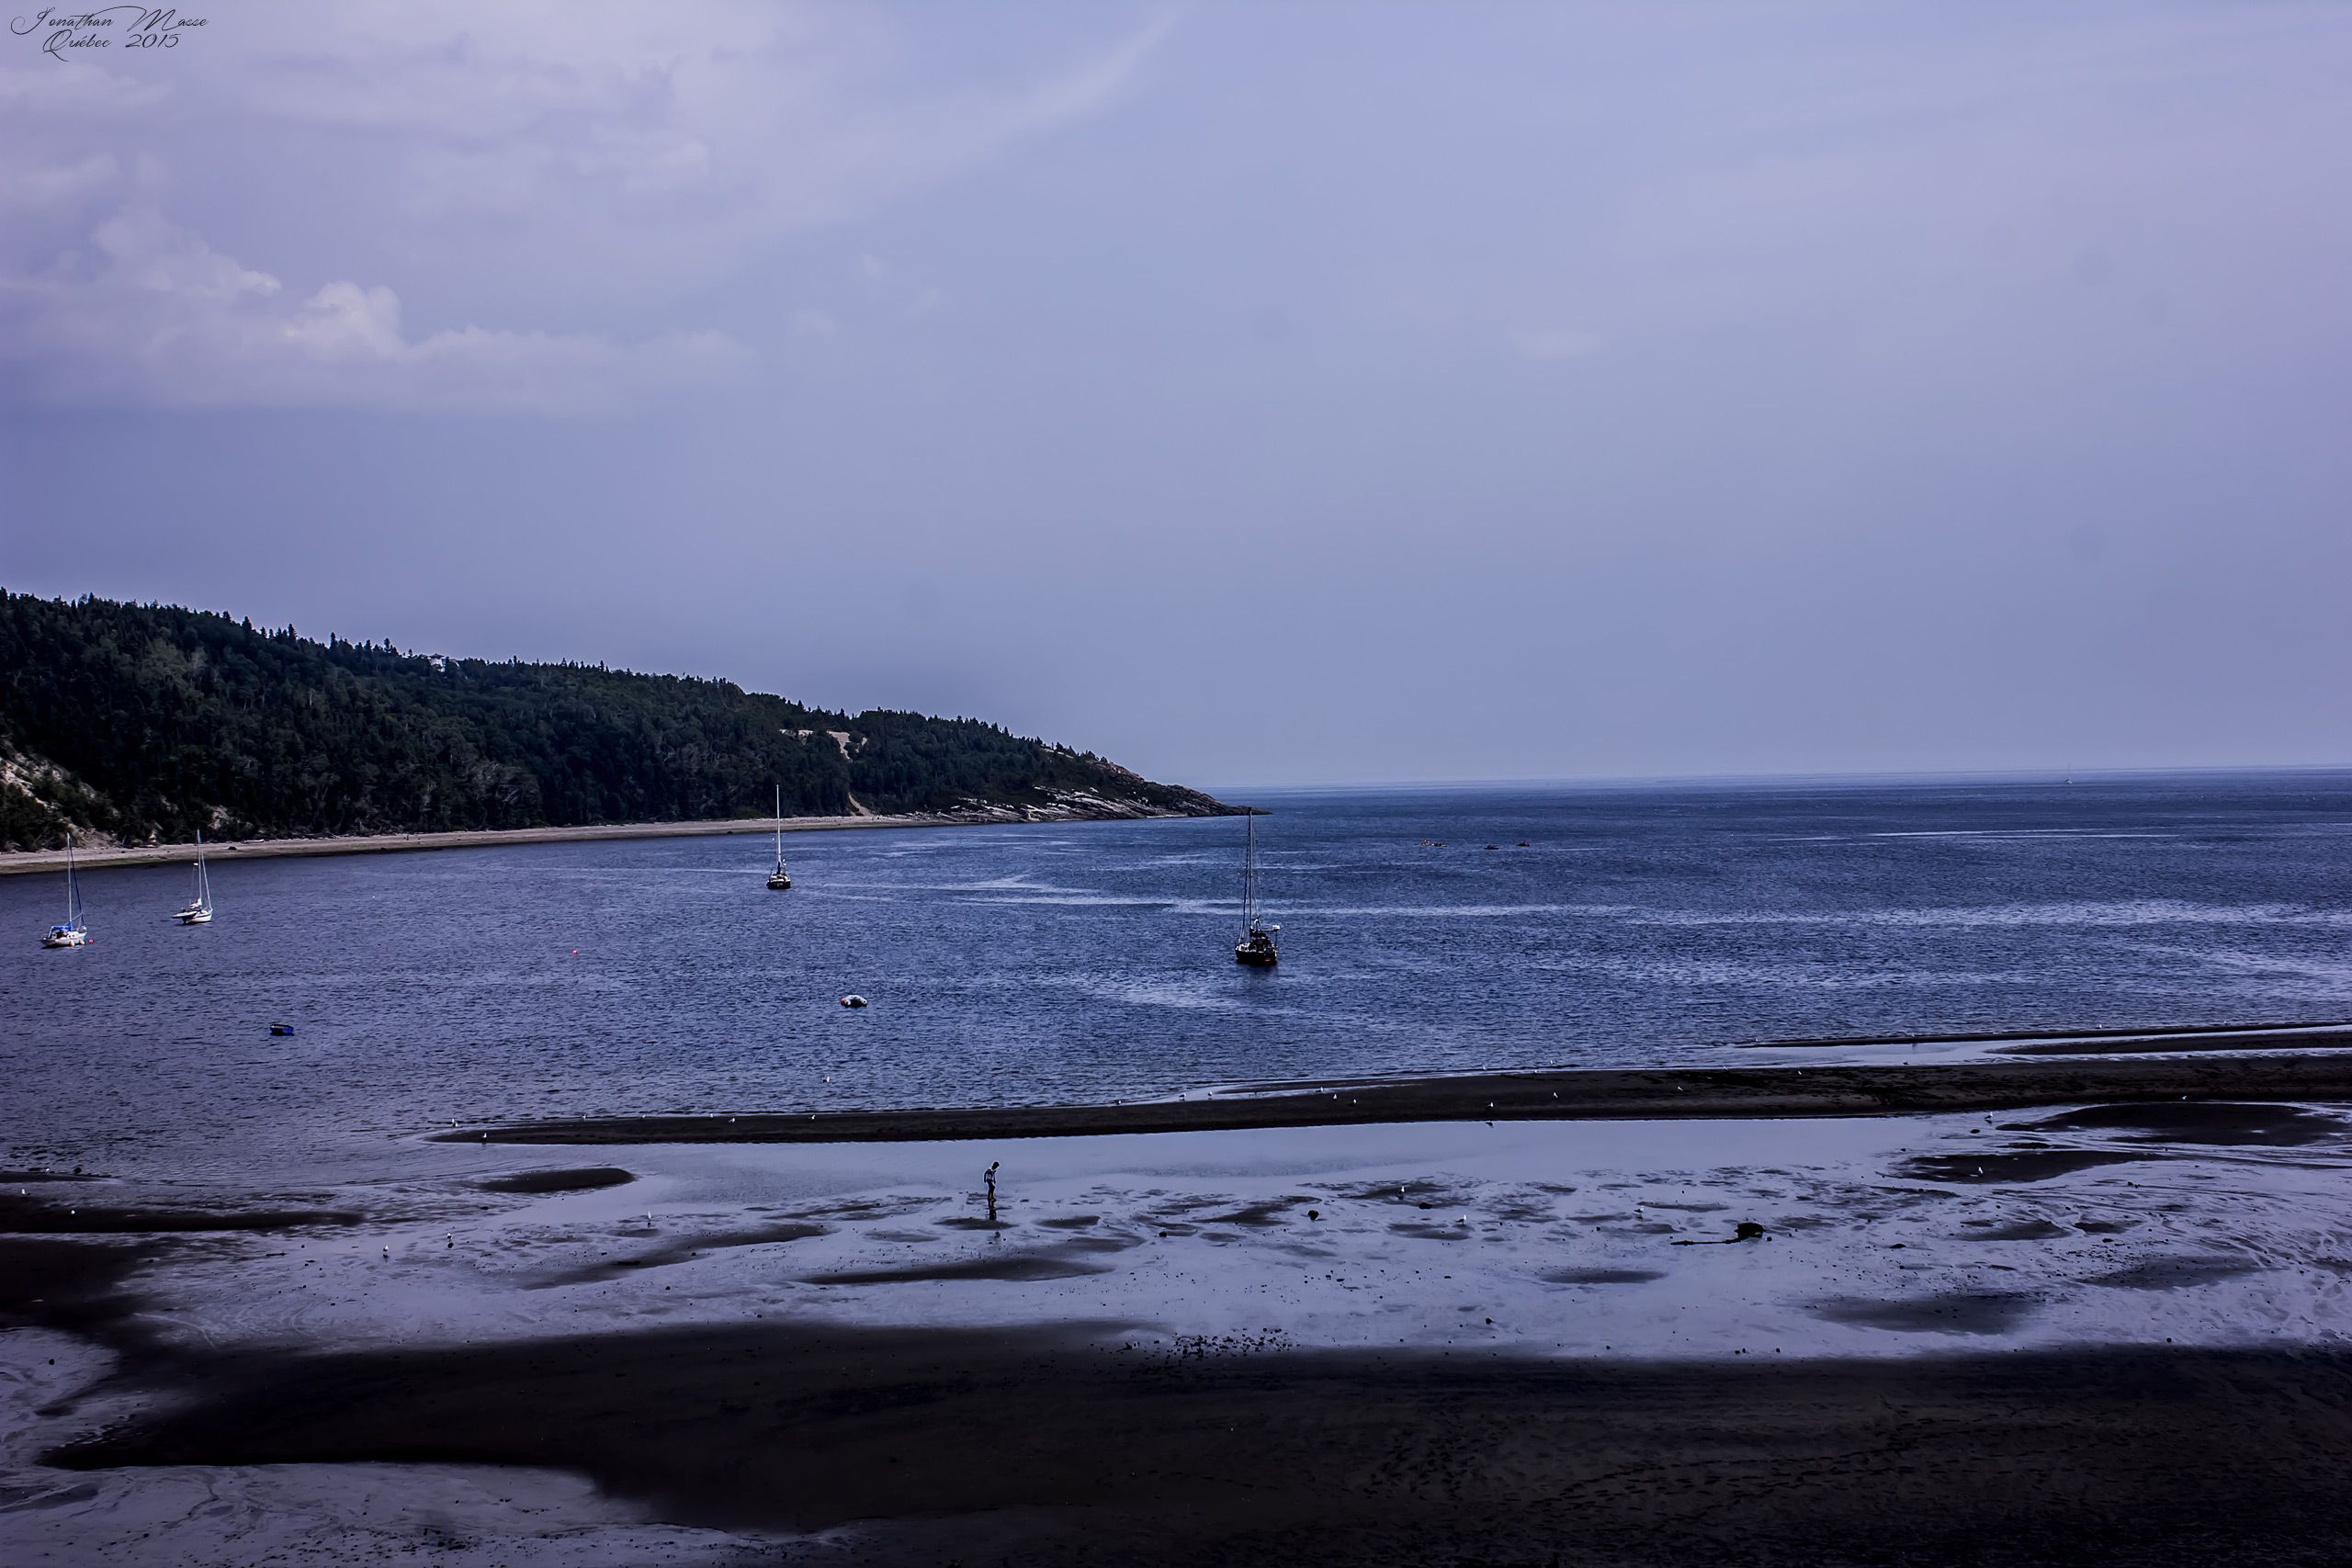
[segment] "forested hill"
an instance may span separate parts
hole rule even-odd
[[[1012,818],[1216,814],[1227,809],[1202,793],[1149,782],[1091,754],[1016,737],[993,724],[879,710],[849,716],[744,691],[725,681],[629,673],[594,667],[432,657],[332,637],[323,643],[215,614],[96,600],[53,601],[0,591],[0,849],[56,848],[69,827],[82,842],[187,842],[199,829],[220,840],[767,817],[779,784],[787,816],[918,812]]]

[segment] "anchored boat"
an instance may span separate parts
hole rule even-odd
[[[214,910],[203,853],[202,831],[198,829],[197,840],[197,855],[194,863],[194,893],[190,903],[174,916],[175,919],[185,927],[208,923],[213,919]]]
[[[779,784],[776,789],[776,799],[774,867],[765,886],[772,890],[786,890],[793,886],[786,866],[781,846],[781,803]]]
[[[41,947],[52,949],[73,948],[85,945],[89,940],[73,857],[73,838],[69,831],[67,846],[66,888],[68,904],[66,922],[52,927],[41,939]]]
[[[1254,811],[1249,816],[1246,843],[1243,910],[1244,931],[1235,949],[1235,957],[1242,965],[1272,966],[1278,962],[1276,935],[1281,927],[1264,923],[1260,918],[1257,892],[1257,871],[1254,844]]]

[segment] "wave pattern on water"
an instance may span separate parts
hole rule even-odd
[[[289,1168],[456,1118],[1150,1098],[1212,1083],[1490,1067],[1689,1062],[1732,1040],[2205,1023],[2344,1015],[2352,996],[2352,775],[2307,773],[2089,782],[1259,794],[1271,917],[1284,925],[1283,964],[1269,974],[1233,964],[1240,824],[1218,819],[809,835],[791,848],[796,889],[772,895],[756,837],[582,843],[322,860],[213,861],[220,919],[209,928],[173,927],[183,870],[110,869],[85,878],[96,944],[77,953],[36,949],[58,894],[46,879],[0,879],[0,1158],[164,1168],[268,1157]]]

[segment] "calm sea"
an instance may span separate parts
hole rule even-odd
[[[753,837],[590,843],[307,860],[214,860],[219,920],[198,930],[170,924],[187,879],[177,868],[98,871],[84,879],[95,944],[77,953],[37,949],[62,896],[55,878],[0,878],[0,1163],[77,1161],[125,1173],[262,1165],[317,1171],[430,1125],[490,1117],[1137,1098],[1228,1082],[1469,1068],[1724,1060],[1726,1043],[1786,1038],[2352,1017],[2352,773],[2046,781],[1232,793],[1272,808],[1260,829],[1265,895],[1283,930],[1280,969],[1250,972],[1232,963],[1242,834],[1239,819],[824,833],[787,839],[797,887],[766,891],[767,840]]]

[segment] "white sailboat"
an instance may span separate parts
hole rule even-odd
[[[792,883],[786,866],[782,851],[780,784],[776,789],[776,825],[775,836],[775,852],[774,868],[765,884],[771,890],[784,890],[791,888]]]
[[[69,831],[67,848],[66,886],[67,896],[67,920],[52,927],[41,939],[42,947],[56,949],[78,947],[86,944],[89,940],[73,859],[73,839]]]
[[[1254,845],[1255,811],[1249,815],[1245,855],[1244,897],[1243,904],[1244,931],[1234,951],[1238,963],[1254,966],[1272,966],[1279,961],[1275,936],[1281,927],[1264,923],[1260,917],[1256,888],[1257,873]]]
[[[185,927],[208,923],[213,919],[214,910],[203,853],[202,833],[199,828],[197,839],[197,855],[194,863],[194,893],[191,902],[174,916],[175,919]]]

